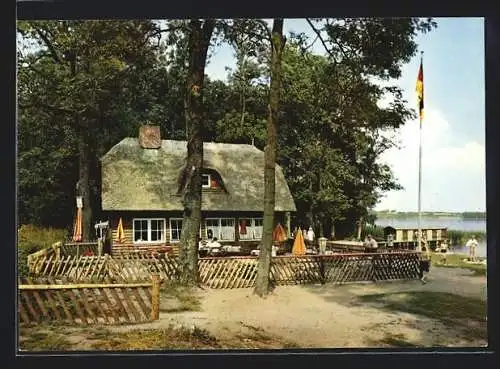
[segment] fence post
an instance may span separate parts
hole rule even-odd
[[[101,239],[99,237],[98,240],[98,256],[102,256],[103,250],[103,243]]]
[[[152,290],[151,297],[152,295],[151,308],[151,319],[154,320],[158,320],[159,318],[159,305],[160,283],[160,278],[158,274],[152,274]]]
[[[324,261],[324,255],[321,255],[319,256],[320,262],[319,268],[320,266],[320,272],[321,284],[325,284],[326,282],[325,270]]]

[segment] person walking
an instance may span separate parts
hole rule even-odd
[[[368,234],[364,242],[365,253],[376,253],[378,249],[378,244],[371,234]],[[376,274],[377,267],[377,259],[378,261],[377,255],[372,255],[371,258],[372,268],[373,278],[373,282],[376,282],[377,278],[376,279],[377,273]]]
[[[476,249],[478,245],[475,235],[472,235],[470,239],[467,241],[466,246],[470,250],[468,251],[469,259],[472,263],[473,262],[477,261],[476,256]]]
[[[425,284],[427,283],[426,278],[426,274],[425,276],[424,272],[429,272],[430,266],[430,260],[427,253],[422,252],[419,256],[419,276],[422,283]]]

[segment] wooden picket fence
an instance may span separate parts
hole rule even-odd
[[[21,323],[39,323],[49,321],[54,321],[81,324],[104,324],[137,323],[158,319],[159,303],[159,290],[160,280],[154,276],[152,283],[125,283],[85,284],[76,284],[67,278],[61,279],[45,277],[34,280],[30,278],[19,280],[18,308]]]
[[[124,254],[122,255],[113,257],[109,255],[97,256],[76,256],[58,257],[54,255],[39,258],[29,266],[30,275],[34,277],[44,276],[51,277],[67,277],[74,281],[92,281],[97,282],[105,280],[107,278],[113,281],[120,282],[133,282],[149,280],[152,274],[160,274],[163,279],[168,280],[172,280],[176,279],[178,274],[177,265],[177,259],[173,258],[159,256],[152,254]]]
[[[68,242],[60,244],[60,255],[69,256],[78,256],[90,254],[93,255],[98,255],[98,242]]]
[[[306,256],[283,256],[273,257],[271,262],[270,279],[275,285],[282,285],[316,283],[330,283],[339,284],[366,281],[408,280],[419,278],[419,254],[415,252],[392,252],[390,253],[360,253]],[[107,278],[117,282],[138,282],[150,279],[152,274],[159,274],[164,280],[171,281],[179,277],[178,260],[165,255],[145,254],[133,254],[113,257],[108,255],[102,256],[87,256],[59,258],[52,256],[39,259],[30,271],[32,276],[69,277],[75,281],[101,281]],[[199,273],[201,283],[211,288],[237,288],[254,287],[257,272],[258,262],[256,257],[208,257],[199,259]]]

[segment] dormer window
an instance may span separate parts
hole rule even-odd
[[[210,174],[202,174],[202,188],[210,188],[211,186],[211,178]]]

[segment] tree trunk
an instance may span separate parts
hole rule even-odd
[[[186,97],[186,126],[188,130],[187,155],[183,203],[184,210],[179,255],[181,274],[181,283],[187,285],[197,285],[199,280],[198,267],[198,237],[201,219],[201,201],[202,189],[201,174],[203,159],[203,141],[202,137],[203,127],[203,117],[202,96],[206,59],[211,37],[215,24],[213,20],[205,20],[203,26],[201,21],[195,19],[190,21],[189,52],[189,61]]]
[[[91,240],[92,230],[92,223],[93,207],[90,178],[90,167],[91,163],[90,158],[90,148],[89,144],[90,136],[88,128],[81,124],[81,119],[77,114],[75,118],[77,127],[79,128],[78,141],[79,178],[77,186],[77,195],[82,197],[83,202],[82,217],[82,241],[87,242]]]
[[[93,205],[92,200],[90,176],[90,147],[89,143],[91,138],[88,125],[77,112],[74,117],[75,130],[77,134],[78,150],[79,178],[76,187],[76,194],[82,197],[83,202],[82,217],[82,241],[86,242],[90,241],[92,229],[92,209]],[[73,78],[78,74],[77,62],[77,54],[74,49],[70,54],[70,71]]]
[[[363,217],[360,217],[358,222],[357,233],[357,239],[360,240],[361,240],[361,236],[363,225]]]
[[[271,46],[272,55],[271,62],[271,75],[269,105],[268,109],[267,136],[267,144],[265,148],[264,189],[264,204],[263,233],[262,242],[260,248],[258,269],[254,293],[262,297],[266,296],[269,292],[269,281],[271,254],[273,241],[272,236],[274,224],[275,196],[275,169],[277,153],[277,148],[276,141],[278,121],[280,92],[281,66],[281,59],[285,41],[283,34],[283,19],[274,19],[273,24]]]

